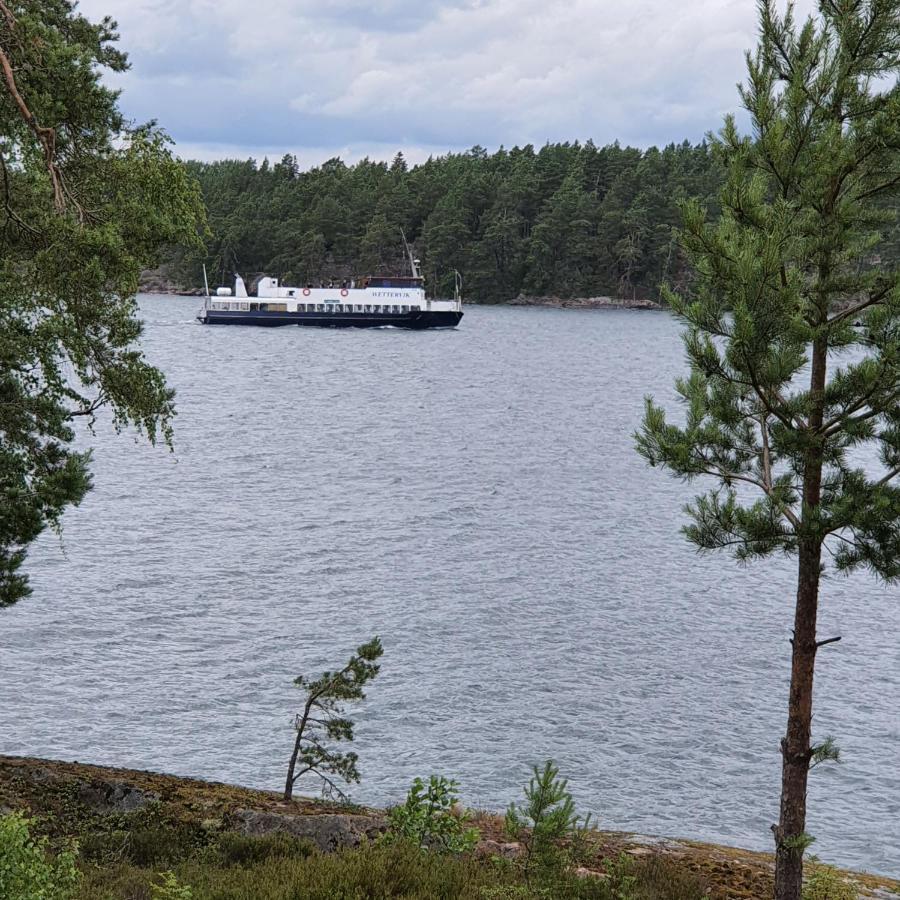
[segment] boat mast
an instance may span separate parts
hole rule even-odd
[[[208,303],[210,298],[208,282],[206,268],[204,262],[203,267],[203,273],[205,290],[205,294],[204,309],[208,309]]]
[[[400,230],[406,252],[410,263],[412,276],[414,278],[421,278],[418,259],[414,258],[411,248],[405,236],[403,229],[401,228]]]

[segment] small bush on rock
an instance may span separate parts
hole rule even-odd
[[[480,837],[478,830],[467,826],[472,816],[467,812],[457,813],[455,808],[459,801],[457,793],[458,783],[440,776],[431,775],[427,784],[420,778],[415,779],[403,804],[389,811],[389,829],[385,837],[387,843],[402,838],[423,849],[453,852],[463,852],[473,850]]]
[[[18,813],[0,816],[0,896],[6,900],[67,900],[75,894],[80,878],[75,862],[76,850],[74,846],[53,856],[49,853],[47,837],[33,838],[30,832],[31,821]]]
[[[854,887],[843,879],[839,872],[830,866],[822,865],[814,865],[805,884],[803,892],[803,900],[857,900],[858,892]]]

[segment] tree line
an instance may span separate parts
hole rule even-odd
[[[172,281],[188,287],[202,286],[202,261],[213,281],[228,285],[234,272],[272,274],[294,283],[313,284],[365,274],[408,274],[401,230],[420,259],[428,291],[436,295],[450,295],[456,269],[462,274],[465,297],[484,302],[505,302],[519,295],[568,297],[604,295],[654,299],[661,281],[680,286],[690,273],[675,234],[681,201],[697,196],[714,212],[723,175],[707,144],[682,143],[643,150],[613,144],[599,148],[589,141],[506,148],[491,153],[478,146],[409,166],[400,152],[391,163],[365,159],[350,166],[336,158],[302,173],[294,156],[286,155],[278,163],[232,160],[187,163],[201,187],[211,230],[205,256],[173,249],[166,268]]]

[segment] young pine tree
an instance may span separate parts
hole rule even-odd
[[[820,581],[825,563],[842,572],[864,567],[887,581],[900,577],[900,287],[897,260],[878,255],[883,233],[893,224],[886,211],[900,184],[900,0],[819,0],[817,16],[800,24],[790,8],[779,17],[771,0],[759,0],[760,42],[748,61],[749,79],[740,96],[752,122],[752,138],[741,137],[730,117],[714,145],[727,170],[720,219],[709,223],[696,203],[685,207],[683,242],[698,274],[690,296],[670,296],[670,303],[685,323],[690,375],[676,384],[686,408],[686,424],[670,425],[662,409],[649,399],[637,449],[650,461],[685,479],[711,475],[718,483],[689,508],[688,538],[702,549],[730,549],[740,561],[786,552],[797,558],[797,584],[787,730],[782,743],[783,773],[779,824],[775,825],[777,899],[798,900],[801,896],[808,770],[819,754],[810,739],[816,652],[827,642],[816,634]]]

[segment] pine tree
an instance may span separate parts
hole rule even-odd
[[[0,1],[0,339],[0,609],[27,596],[30,590],[22,568],[29,545],[48,527],[59,528],[64,510],[82,500],[90,486],[89,453],[75,447],[75,421],[92,422],[100,409],[108,408],[117,428],[132,426],[152,440],[170,438],[174,396],[162,373],[147,362],[137,343],[142,330],[134,301],[140,270],[157,266],[162,248],[178,244],[198,249],[205,221],[198,187],[171,153],[166,136],[153,125],[134,127],[122,118],[116,92],[105,86],[105,74],[127,70],[127,58],[116,46],[115,23],[107,17],[95,25],[78,13],[73,2],[37,0]]]
[[[884,211],[900,183],[900,2],[896,0],[820,0],[817,17],[798,24],[791,8],[779,17],[771,0],[759,0],[760,42],[748,61],[749,78],[740,95],[752,121],[753,138],[741,137],[729,117],[715,145],[727,172],[720,219],[709,223],[698,204],[686,205],[683,241],[698,273],[691,296],[670,296],[670,302],[687,326],[685,341],[691,373],[676,384],[687,409],[685,426],[670,425],[662,409],[649,399],[637,447],[652,465],[664,466],[685,480],[711,475],[719,483],[691,506],[687,537],[704,550],[730,549],[740,561],[781,553],[795,555],[798,563],[787,732],[782,742],[782,788],[779,823],[775,827],[777,900],[800,900],[804,850],[811,840],[805,831],[809,764],[824,755],[810,740],[816,652],[834,638],[820,640],[816,627],[821,575],[826,561],[838,571],[866,568],[887,581],[900,579],[900,285],[897,268],[875,263],[883,234],[894,224]]]

